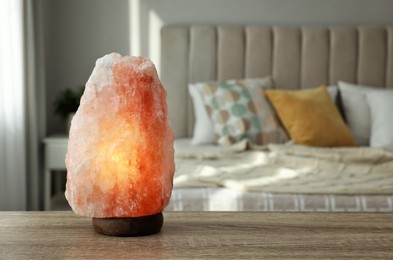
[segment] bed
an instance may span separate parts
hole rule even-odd
[[[176,138],[175,143],[176,170],[172,198],[166,210],[275,211],[373,211],[382,212],[393,211],[393,153],[387,149],[361,146],[356,148],[322,148],[301,146],[292,144],[270,144],[262,146],[253,146],[246,141],[225,147],[212,144],[195,146],[189,143],[194,133],[195,115],[192,101],[187,88],[190,83],[264,77],[269,75],[274,79],[274,89],[311,89],[323,84],[334,85],[342,81],[385,89],[393,87],[393,27],[286,27],[246,26],[166,25],[161,30],[161,79],[167,90],[168,110]],[[341,100],[339,95],[338,106]]]

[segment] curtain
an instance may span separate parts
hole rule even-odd
[[[38,195],[39,143],[37,131],[37,125],[34,121],[37,117],[35,90],[34,61],[34,52],[32,8],[32,0],[0,0],[0,79],[0,210],[15,210],[38,209]]]

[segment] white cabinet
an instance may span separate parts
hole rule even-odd
[[[51,210],[51,206],[55,201],[59,201],[59,198],[56,197],[52,198],[51,194],[52,174],[53,172],[62,170],[66,170],[65,161],[65,156],[67,151],[68,137],[63,135],[53,135],[55,136],[50,136],[44,139],[45,149],[45,161],[44,168],[45,166],[44,187],[44,210]]]

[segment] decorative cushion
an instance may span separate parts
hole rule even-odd
[[[366,98],[370,108],[371,114],[371,133],[370,146],[377,147],[386,148],[393,151],[393,119],[392,115],[393,109],[393,90],[375,90],[366,94]]]
[[[356,145],[348,128],[345,124],[329,94],[324,86],[306,90],[266,90],[265,92],[271,102],[276,110],[282,122],[293,141],[298,144],[302,144],[312,146],[332,147],[337,146],[351,146]]]
[[[370,109],[367,103],[366,98],[366,94],[378,90],[378,88],[374,87],[365,86],[352,84],[341,81],[339,81],[338,84],[342,102],[342,105],[347,123],[357,144],[364,146],[368,146],[370,142],[371,128],[371,120]]]
[[[213,123],[216,140],[221,145],[230,145],[243,139],[247,139],[256,144],[266,144],[272,142],[281,143],[287,141],[287,137],[265,97],[263,91],[264,88],[272,88],[272,82],[270,78],[256,79],[233,80],[222,82],[201,83],[197,85],[198,90],[203,96],[205,107]]]
[[[215,143],[215,139],[214,128],[209,116],[205,108],[203,98],[198,88],[198,84],[189,84],[188,89],[193,102],[195,121],[194,126],[193,137],[191,143],[193,145],[197,145],[210,144]]]
[[[201,145],[212,144],[216,142],[214,127],[213,123],[210,118],[205,108],[203,96],[198,89],[198,85],[206,83],[198,83],[194,84],[188,84],[188,90],[192,100],[193,104],[195,121],[194,125],[193,136],[191,142],[192,145]],[[328,86],[327,89],[333,100],[335,101],[337,97],[338,91],[338,86]]]

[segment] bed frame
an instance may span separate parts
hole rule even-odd
[[[214,80],[238,79],[248,77],[263,77],[272,74],[277,88],[291,89],[316,87],[322,84],[335,85],[339,80],[366,85],[385,87],[393,87],[393,27],[276,27],[254,26],[190,26],[168,25],[161,29],[161,79],[168,92],[168,106],[170,118],[176,137],[192,137],[194,119],[192,102],[189,97],[187,87],[188,83]]]

